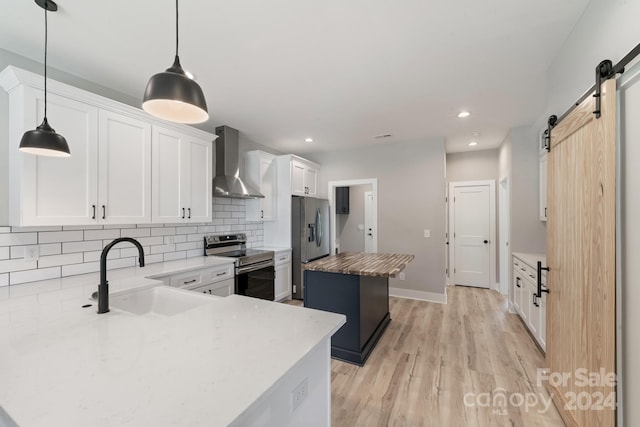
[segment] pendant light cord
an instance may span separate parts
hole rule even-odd
[[[44,118],[46,121],[47,115],[47,55],[48,35],[48,31],[47,8],[45,2],[44,12],[45,16],[45,39],[44,62]]]
[[[176,57],[178,57],[178,0],[176,0]]]

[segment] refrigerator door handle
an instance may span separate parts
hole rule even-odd
[[[316,246],[319,247],[321,246],[323,234],[322,225],[322,221],[320,209],[318,208],[316,212],[316,225],[317,233]]]

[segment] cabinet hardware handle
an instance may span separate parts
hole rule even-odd
[[[93,212],[92,216],[92,220],[93,218],[95,221],[96,217],[96,205],[92,205]]]
[[[182,208],[182,219],[185,219],[185,208]]]
[[[216,276],[222,276],[227,274],[227,272],[219,272],[221,273],[217,273]]]
[[[261,210],[261,219],[264,218],[264,212],[265,211]]]
[[[547,218],[547,207],[545,207],[544,210],[544,217]]]
[[[537,302],[537,297],[536,293],[531,294],[533,295],[533,299],[532,301],[534,306],[539,307],[539,304]]]
[[[102,219],[106,219],[106,206],[104,205],[102,205],[103,215],[102,214]]]
[[[516,285],[519,289],[521,287],[520,282],[520,277],[516,277]]]
[[[542,297],[542,293],[550,293],[549,289],[545,287],[543,290],[542,279],[542,270],[549,271],[550,271],[549,267],[542,267],[542,265],[541,261],[537,261],[537,297],[540,298]]]
[[[188,219],[191,219],[191,208],[186,209],[188,210]]]
[[[286,257],[282,257],[280,258],[278,259],[280,260],[286,260]]]
[[[193,283],[197,281],[197,279],[193,279],[188,281],[183,282],[183,284],[188,284]]]

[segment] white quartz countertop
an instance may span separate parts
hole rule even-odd
[[[27,322],[20,328],[0,328],[0,405],[21,427],[48,426],[225,426],[230,424],[268,391],[318,344],[332,335],[346,321],[343,315],[313,310],[236,295],[217,299],[185,312],[164,318],[132,315],[115,309],[106,314],[97,315],[94,307],[86,309],[74,305],[52,321]],[[41,310],[46,310],[46,301],[38,301]],[[175,264],[177,270],[185,266]],[[143,278],[149,270],[140,273]]]

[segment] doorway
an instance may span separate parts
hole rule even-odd
[[[449,194],[451,199],[449,214],[450,234],[450,257],[453,269],[453,284],[491,289],[495,284],[496,267],[495,234],[495,181],[471,181],[467,182],[451,182]]]
[[[377,222],[377,179],[367,179],[332,181],[328,182],[328,192],[330,201],[331,239],[331,254],[348,251],[357,252],[377,252],[378,231]],[[344,200],[338,206],[338,198],[345,200],[345,188],[349,198],[348,209],[344,211]],[[339,188],[339,198],[335,195]]]

